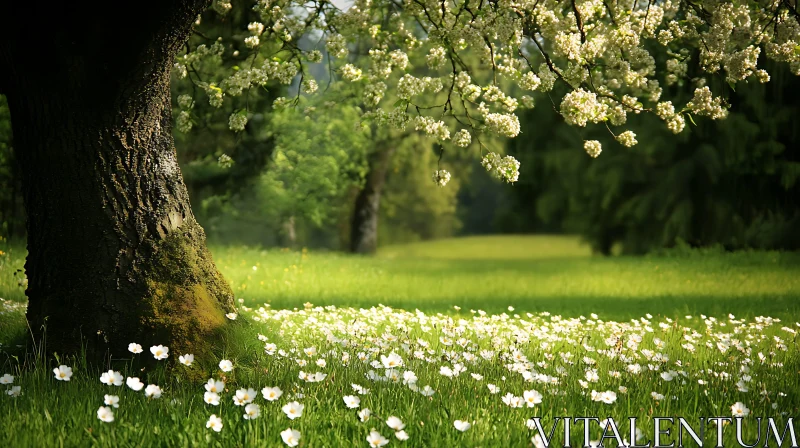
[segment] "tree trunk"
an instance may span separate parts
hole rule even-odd
[[[74,353],[86,346],[91,357],[125,357],[128,343],[169,345],[175,356],[184,352],[200,354],[209,350],[209,342],[226,322],[224,314],[234,309],[232,291],[214,265],[205,244],[205,235],[193,216],[177,160],[171,130],[170,72],[175,54],[185,42],[193,19],[207,6],[205,1],[165,2],[104,21],[87,11],[63,11],[47,20],[54,42],[29,42],[30,32],[12,33],[0,46],[0,61],[5,75],[0,75],[0,86],[9,99],[16,154],[22,173],[22,191],[27,212],[28,256],[25,267],[28,278],[28,318],[36,337],[46,335],[46,352]],[[41,59],[30,45],[53,45],[53,54]]]
[[[391,142],[380,142],[373,153],[369,155],[368,166],[369,170],[365,182],[364,187],[360,190],[355,203],[351,231],[350,249],[353,253],[368,254],[373,254],[377,250],[378,227],[380,203],[382,191],[391,159],[395,149]]]
[[[284,243],[283,245],[284,247],[295,248],[297,240],[296,229],[296,218],[292,215],[286,219],[283,223],[282,228],[282,235]]]

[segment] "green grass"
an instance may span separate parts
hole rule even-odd
[[[800,315],[800,253],[752,252],[664,257],[595,257],[573,237],[541,236],[463,238],[383,248],[376,258],[350,256],[332,253],[305,253],[276,250],[263,251],[250,248],[217,248],[213,251],[218,266],[229,280],[236,294],[250,304],[266,302],[277,308],[299,307],[306,302],[322,305],[370,306],[380,304],[407,309],[419,308],[426,311],[447,311],[454,306],[496,312],[511,306],[524,311],[547,311],[573,317],[596,311],[607,318],[625,319],[649,313],[676,316],[701,313],[720,316],[733,312],[748,316],[765,315],[788,317]]]
[[[125,361],[106,366],[162,387],[164,397],[154,400],[128,388],[101,385],[99,368],[86,366],[82,359],[57,360],[50,356],[0,357],[0,375],[13,374],[22,396],[0,395],[0,447],[79,446],[283,446],[279,433],[290,426],[302,432],[300,447],[367,446],[366,437],[373,428],[391,440],[388,446],[530,446],[533,433],[524,424],[532,416],[540,416],[548,426],[556,415],[613,417],[627,425],[626,415],[639,417],[639,426],[652,436],[653,416],[730,416],[733,403],[744,402],[753,414],[745,422],[746,441],[755,441],[755,416],[795,417],[800,407],[799,360],[796,331],[800,329],[800,257],[796,254],[763,252],[690,254],[641,258],[595,258],[575,238],[544,236],[465,238],[383,248],[376,257],[239,248],[213,248],[215,260],[245,304],[212,359],[197,359],[195,366],[138,371]],[[394,351],[405,361],[397,371],[414,370],[420,387],[428,384],[437,392],[428,398],[400,383],[367,380],[368,371],[383,371],[358,360],[358,353],[372,351],[371,362]],[[268,403],[259,395],[262,417],[246,422],[231,398],[237,388],[279,386],[285,393],[278,402]],[[0,258],[0,296],[17,304],[25,300],[15,270],[22,266],[24,250],[5,247]],[[196,373],[226,379],[227,389],[218,408],[203,403],[203,387],[188,380]],[[0,342],[6,347],[25,327],[18,310],[0,314]],[[353,383],[372,389],[360,402],[375,413],[365,424],[343,403],[343,395],[355,395]],[[543,394],[542,404],[516,409],[503,404],[501,396],[535,389]],[[558,385],[527,381],[512,367],[515,351],[529,359],[520,368],[558,378]],[[105,393],[120,395],[120,405],[111,424],[95,418]],[[392,414],[404,420],[410,440],[401,443],[383,421]],[[279,408],[295,398],[306,406],[302,417],[290,421]],[[50,370],[61,362],[75,368],[71,382],[56,381]],[[587,357],[594,361],[600,379],[583,389]],[[613,405],[591,400],[590,390],[618,392]],[[463,363],[468,370],[454,379],[440,375],[440,367]],[[327,373],[323,383],[306,383],[297,378],[300,371]],[[220,434],[205,428],[210,414],[222,415],[225,427]],[[288,356],[266,353],[259,332]],[[222,358],[233,360],[236,367],[230,374],[218,371],[217,363]],[[453,428],[455,418],[475,423],[463,434]],[[685,373],[668,382],[659,373],[671,370]],[[724,446],[736,446],[734,431],[728,427]],[[634,351],[627,342],[637,334],[643,341]],[[575,427],[571,444],[576,447],[583,427]],[[628,364],[641,365],[642,374],[627,373]],[[489,394],[487,383],[499,385],[501,394]],[[479,357],[480,350],[495,351],[489,361]],[[747,391],[738,390],[737,381],[747,379]],[[307,347],[317,347],[315,356],[302,353]],[[761,315],[777,317],[782,321],[755,319]],[[668,360],[652,359],[653,353],[662,353]],[[314,365],[319,358],[327,361],[325,368]],[[342,359],[343,351],[351,356],[346,366]],[[710,441],[715,430],[710,427],[705,441]],[[451,342],[463,338],[467,348]],[[731,345],[723,353],[718,343]],[[700,312],[718,319],[701,319]],[[666,396],[654,400],[653,391]],[[596,425],[591,438],[600,437]],[[380,303],[397,309],[373,307]],[[484,375],[480,382],[469,374]],[[478,353],[475,361],[464,358]]]

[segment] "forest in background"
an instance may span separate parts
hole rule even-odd
[[[489,141],[492,150],[503,149],[521,162],[519,182],[509,185],[492,178],[479,164],[478,149],[447,150],[421,134],[359,125],[363,105],[359,95],[344,83],[328,83],[324,64],[310,64],[322,92],[307,96],[304,107],[273,110],[276,97],[302,95],[296,82],[288,87],[273,81],[263,89],[246,92],[250,120],[243,132],[231,133],[227,117],[236,111],[229,106],[219,109],[178,94],[199,89],[191,74],[184,80],[173,79],[176,148],[196,216],[213,244],[239,244],[269,247],[309,247],[370,253],[379,245],[466,235],[509,233],[565,233],[581,235],[596,252],[639,254],[676,246],[797,250],[800,244],[800,120],[800,80],[781,65],[770,66],[771,82],[727,84],[720,80],[713,90],[725,89],[731,106],[727,120],[694,120],[681,135],[672,135],[653,114],[628,117],[641,142],[630,148],[618,144],[605,128],[581,129],[566,125],[551,98],[564,92],[534,93],[535,107],[521,114],[521,133],[516,139]],[[13,240],[25,239],[25,220],[19,170],[15,163],[9,113],[4,98],[0,95],[0,236]],[[247,22],[247,12],[236,7],[215,33],[224,36]],[[673,98],[689,100],[695,86],[681,80],[664,88]],[[605,151],[595,160],[577,148],[587,139],[600,140]],[[438,168],[446,168],[454,174],[448,186],[439,188],[431,177]],[[189,46],[205,43],[206,37],[195,35]],[[215,70],[200,63],[198,70]]]

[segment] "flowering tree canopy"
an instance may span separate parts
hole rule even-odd
[[[628,114],[653,113],[674,133],[680,133],[693,115],[723,120],[727,114],[726,88],[740,81],[769,82],[770,76],[759,56],[789,65],[794,75],[800,75],[800,20],[795,0],[726,1],[712,0],[357,0],[351,3],[333,1],[257,0],[253,6],[254,22],[221,38],[202,34],[205,19],[198,18],[194,30],[209,41],[189,48],[173,65],[177,78],[191,81],[191,88],[216,108],[230,101],[237,110],[228,118],[231,131],[243,131],[248,119],[247,98],[251,89],[264,87],[270,80],[300,85],[296,97],[276,99],[275,107],[298,106],[302,94],[319,94],[321,80],[315,79],[309,67],[323,63],[327,73],[325,83],[340,80],[358,85],[363,112],[359,124],[371,123],[403,130],[412,128],[437,140],[443,148],[480,146],[483,167],[500,179],[514,183],[519,177],[519,162],[512,157],[498,155],[485,145],[489,135],[512,138],[521,133],[516,109],[533,107],[533,92],[548,93],[554,110],[571,126],[603,125],[622,146],[637,145],[637,135],[625,127]],[[177,129],[188,132],[192,126],[191,106],[200,99],[184,93],[178,99]],[[694,87],[694,97],[684,104],[672,104],[664,87],[688,82]],[[214,20],[223,20],[232,8],[229,0],[214,0]],[[583,147],[592,158],[603,150],[597,140],[588,140]],[[433,180],[443,186],[451,176],[446,170],[436,170]],[[711,88],[714,77],[724,81],[719,92]],[[425,66],[411,66],[409,59],[426,61]],[[561,82],[565,88],[553,90]]]

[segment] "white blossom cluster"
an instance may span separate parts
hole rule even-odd
[[[240,111],[234,113],[230,115],[229,120],[229,128],[235,132],[239,132],[244,130],[248,120],[246,113],[244,111]]]
[[[222,154],[218,159],[218,165],[223,168],[230,168],[233,164],[234,162],[232,158],[226,154]]]
[[[442,47],[439,46],[432,48],[426,58],[428,66],[433,70],[437,70],[443,67],[446,61],[446,50]]]
[[[453,143],[457,146],[462,147],[466,147],[470,145],[472,139],[469,131],[465,129],[460,129],[453,137]]]
[[[220,38],[211,44],[199,44],[175,60],[175,77],[206,93],[210,106],[221,107],[226,100],[272,81],[289,84],[300,75],[304,94],[316,94],[318,85],[303,64],[324,62],[320,50],[299,48],[293,41],[305,35],[320,36],[330,57],[323,63],[359,90],[366,110],[360,120],[404,129],[411,123],[414,129],[447,144],[463,147],[487,134],[511,139],[521,133],[516,108],[533,108],[533,92],[549,94],[557,110],[569,125],[605,127],[623,147],[637,144],[633,131],[611,129],[626,125],[629,114],[653,113],[663,120],[667,128],[677,134],[684,130],[688,114],[724,120],[729,106],[725,90],[713,88],[709,80],[718,76],[730,83],[770,81],[765,59],[788,65],[793,73],[800,75],[800,16],[793,2],[781,1],[668,0],[652,1],[604,0],[561,0],[484,2],[479,4],[463,0],[442,3],[431,0],[398,3],[384,0],[354,0],[346,10],[321,0],[255,0],[253,9],[259,18],[231,37],[240,41],[229,43]],[[663,98],[664,87],[679,84],[697,87],[690,102],[674,104],[676,98]],[[176,127],[184,132],[191,130],[190,108],[181,107]],[[230,1],[215,0],[211,7],[222,16],[232,10]],[[236,49],[244,43],[253,59],[249,66],[241,63]],[[299,100],[277,99],[274,106],[298,105]],[[595,156],[600,153],[599,145],[585,143],[585,149]],[[231,117],[231,129],[240,129],[242,119]],[[383,104],[386,97],[400,99],[392,104]],[[515,179],[515,175],[500,175],[503,180]],[[236,102],[234,109],[247,106]]]
[[[600,142],[596,140],[588,140],[584,142],[584,148],[587,153],[590,157],[595,158],[599,156],[602,151],[602,146]]]
[[[438,186],[443,187],[447,185],[451,178],[451,174],[445,170],[436,170],[433,175],[433,180]]]
[[[635,133],[629,130],[622,133],[616,136],[616,140],[621,144],[626,147],[630,147],[634,146],[638,143]]]
[[[502,157],[496,153],[490,152],[484,156],[481,162],[482,166],[491,174],[495,177],[509,183],[513,183],[517,181],[519,177],[519,173],[520,163],[512,156],[508,156]]]

